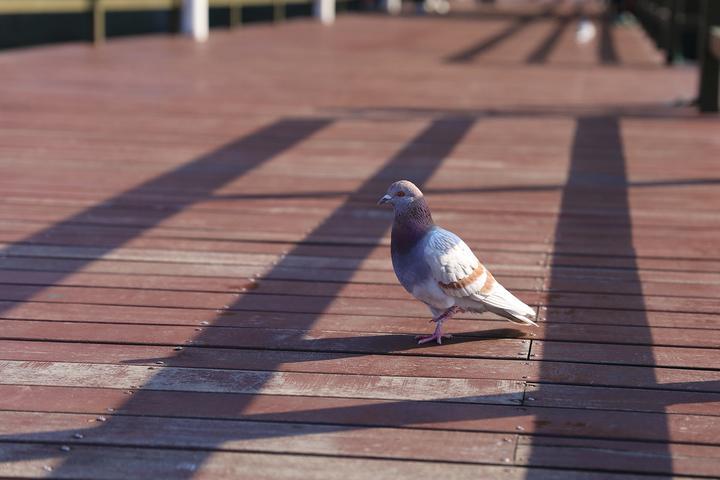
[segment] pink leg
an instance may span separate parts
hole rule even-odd
[[[436,323],[436,327],[434,333],[428,336],[417,336],[418,344],[423,344],[435,340],[438,344],[442,344],[442,338],[452,338],[452,335],[442,335],[442,325],[444,321],[450,318],[455,314],[462,311],[461,307],[453,306],[448,309],[436,318],[433,318],[431,321]]]

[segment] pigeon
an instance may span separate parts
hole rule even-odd
[[[399,281],[410,294],[428,306],[433,316],[430,322],[435,322],[436,327],[432,335],[418,337],[419,344],[435,341],[440,345],[443,339],[442,328],[443,322],[462,312],[479,313],[490,311],[518,324],[538,326],[534,320],[536,314],[534,310],[505,289],[481,263],[463,240],[453,233],[436,225],[433,221],[429,207],[420,189],[406,179],[392,183],[384,196],[379,199],[378,205],[391,204],[394,209],[394,220],[391,236],[391,257],[394,270]]]

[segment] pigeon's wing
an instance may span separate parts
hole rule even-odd
[[[467,299],[464,303],[472,310],[472,302],[480,302],[485,306],[502,315],[519,320],[523,323],[533,323],[528,318],[534,317],[535,311],[513,295],[495,280],[491,273],[482,265],[470,249],[461,239],[451,232],[438,228],[429,233],[424,251],[425,260],[430,265],[433,277],[443,292],[450,296]]]
[[[480,291],[486,279],[488,273],[464,241],[451,232],[440,228],[434,228],[428,235],[424,250],[424,257],[431,270],[433,278],[446,295],[456,297],[468,297]]]

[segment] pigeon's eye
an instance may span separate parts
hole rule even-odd
[[[405,192],[403,191],[398,191],[396,194],[396,196],[400,197],[404,197],[405,196]]]

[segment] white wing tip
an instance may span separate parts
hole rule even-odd
[[[508,319],[513,323],[524,325],[531,325],[536,327],[540,327],[533,318],[537,319],[536,312],[532,308],[528,307],[527,313],[520,313],[509,311],[508,312],[513,318]]]
[[[517,316],[513,319],[509,319],[510,322],[515,324],[522,325],[526,325],[524,326],[530,325],[535,327],[539,327],[539,326],[535,321],[530,319],[531,318]]]

